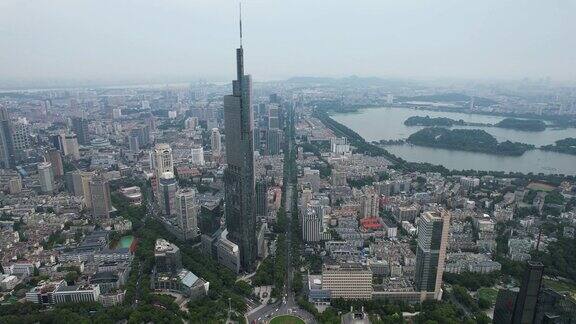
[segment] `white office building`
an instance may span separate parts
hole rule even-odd
[[[53,171],[51,162],[44,162],[38,164],[38,173],[41,191],[44,193],[52,193],[55,188]]]
[[[181,189],[176,192],[175,205],[175,211],[178,218],[178,225],[185,235],[186,240],[196,237],[198,235],[197,218],[199,211],[199,205],[197,202],[196,193],[196,189]]]
[[[198,166],[203,166],[205,163],[204,156],[204,152],[203,147],[199,146],[201,147],[192,148],[191,151],[191,163]]]
[[[212,153],[214,157],[220,157],[221,153],[221,135],[218,128],[213,128],[211,134],[211,141]]]

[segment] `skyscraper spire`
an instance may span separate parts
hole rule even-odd
[[[224,182],[226,226],[228,231],[227,238],[238,246],[240,254],[240,268],[249,273],[254,270],[257,253],[255,195],[254,160],[254,139],[252,98],[252,82],[250,76],[244,74],[242,38],[241,5],[240,6],[239,24],[240,46],[236,49],[237,77],[232,83],[232,95],[224,96],[224,119],[227,139],[226,144],[226,158],[227,166],[224,172]]]
[[[244,76],[243,57],[242,36],[242,24],[241,7],[241,3],[239,0],[239,27],[240,43],[240,47],[236,50],[237,64],[237,73],[238,87],[238,91],[241,93],[243,74]]]
[[[242,48],[242,14],[241,5],[241,1],[239,1],[239,24],[240,42],[240,48]]]

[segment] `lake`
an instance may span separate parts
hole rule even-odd
[[[515,171],[551,174],[558,173],[576,175],[576,156],[565,154],[535,150],[529,151],[521,156],[501,156],[482,153],[470,152],[433,148],[405,144],[385,146],[387,150],[409,161],[418,162],[426,162],[442,165],[448,168],[457,170],[470,169],[490,171]],[[352,129],[368,141],[403,139],[425,127],[417,126],[405,126],[403,121],[412,116],[445,117],[466,122],[495,124],[505,117],[463,113],[431,111],[389,107],[387,108],[369,108],[350,113],[340,113],[331,115],[333,119]],[[508,140],[541,146],[553,143],[557,140],[569,137],[576,137],[576,128],[560,129],[549,128],[541,132],[529,132],[493,127],[464,126],[459,128],[482,129],[494,136],[500,141]]]

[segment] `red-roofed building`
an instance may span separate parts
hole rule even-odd
[[[370,217],[368,218],[364,218],[360,220],[361,226],[366,230],[380,230],[383,226],[380,221],[380,217]]]

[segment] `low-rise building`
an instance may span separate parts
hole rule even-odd
[[[63,303],[67,303],[74,302],[72,303],[85,302],[95,302],[99,301],[100,291],[99,285],[93,285],[90,284],[86,285],[77,285],[69,286],[61,285],[54,291],[53,296],[53,304]]]
[[[372,278],[372,271],[365,265],[358,263],[340,263],[335,265],[324,265],[322,272],[322,289],[331,291],[331,298],[356,299],[371,299],[373,287]]]

